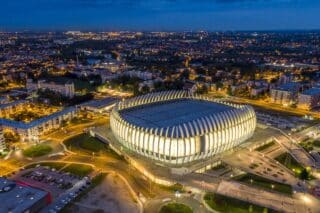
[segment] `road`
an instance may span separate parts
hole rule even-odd
[[[196,200],[196,196],[188,194],[181,194],[179,198],[174,195],[163,196],[159,196],[155,199],[151,199],[144,207],[144,213],[154,213],[159,212],[162,206],[168,203],[172,202],[176,202],[184,204],[188,206],[192,209],[194,213],[206,213],[211,212],[205,206],[200,203],[202,202],[198,200],[202,198],[200,197]]]
[[[316,118],[320,119],[320,113],[318,112],[311,112],[307,110],[300,109],[287,107],[283,107],[282,105],[271,103],[264,100],[255,100],[237,97],[231,96],[233,97],[227,97],[226,100],[243,104],[249,104],[255,106],[256,106],[267,109],[268,110],[273,110],[281,112],[286,113],[303,116],[308,115],[310,115]]]
[[[173,192],[165,188],[159,187],[158,185],[150,183],[150,181],[125,161],[114,156],[115,154],[101,153],[97,156],[94,156],[85,150],[77,149],[68,150],[68,147],[63,146],[63,141],[76,135],[83,133],[83,130],[92,126],[102,125],[106,125],[108,119],[103,118],[98,120],[98,122],[92,122],[84,124],[80,124],[64,128],[47,135],[41,138],[49,141],[53,147],[57,147],[54,152],[59,152],[64,151],[64,156],[60,155],[56,155],[55,157],[43,156],[38,158],[28,159],[23,156],[20,149],[20,152],[15,152],[9,160],[0,160],[1,176],[12,173],[29,164],[49,160],[49,161],[53,160],[56,162],[66,162],[85,163],[94,165],[98,171],[115,172],[124,178],[128,184],[132,187],[133,191],[148,199],[158,196],[172,194]],[[17,158],[17,153],[20,156]]]
[[[239,168],[244,171],[272,180],[277,182],[282,183],[288,184],[297,188],[301,188],[297,185],[302,183],[294,176],[293,172],[274,160],[265,155],[255,151],[241,150],[236,153],[223,158],[223,162],[224,162],[234,167]]]
[[[159,205],[163,203],[163,198],[169,198],[173,199],[173,192],[165,188],[152,183],[143,175],[125,161],[116,157],[112,154],[103,152],[93,155],[89,152],[76,147],[69,150],[68,147],[63,146],[63,141],[68,138],[74,136],[83,132],[83,130],[89,127],[100,125],[106,125],[108,122],[108,118],[100,118],[95,122],[75,125],[71,127],[67,127],[62,130],[59,130],[45,136],[44,139],[50,139],[50,142],[60,148],[55,151],[64,151],[65,156],[57,156],[53,158],[57,161],[62,161],[82,163],[83,162],[94,165],[97,171],[106,172],[112,171],[122,176],[127,182],[134,192],[138,194],[141,199],[145,201],[144,203],[146,210],[150,209],[153,210],[160,207]],[[188,186],[192,187],[199,190],[203,190],[215,192],[218,188],[221,180],[201,174],[197,174],[193,173],[185,177],[181,182]],[[284,173],[285,169],[280,166],[272,167],[271,172],[266,169],[271,167],[270,163],[266,156],[254,152],[253,154],[243,153],[239,159],[236,154],[234,156],[233,163],[238,165],[241,160],[248,169],[252,160],[255,160],[262,165],[258,170],[261,172],[267,171],[271,174],[280,172]],[[25,158],[17,159],[10,159],[6,161],[1,160],[0,168],[6,168],[6,174],[16,170],[20,167],[29,163],[36,162],[40,160],[45,160],[52,159],[47,156],[39,158],[26,160]],[[200,205],[201,201],[187,196],[183,196],[180,201],[190,205],[191,205],[193,209],[197,209],[201,212],[206,212],[206,209]],[[297,180],[290,177],[287,173],[284,174],[286,180],[293,185],[297,185]],[[275,164],[272,160],[271,164]]]
[[[309,167],[313,168],[318,169],[320,168],[320,163],[318,164],[311,155],[302,148],[298,143],[299,142],[295,140],[292,138],[296,136],[290,136],[280,129],[273,127],[269,127],[278,130],[282,135],[275,137],[275,140],[292,155],[292,157],[300,163],[305,167]]]
[[[258,205],[266,206],[267,207],[282,212],[300,213],[303,212],[315,212],[313,213],[319,212],[319,201],[311,196],[310,195],[306,195],[302,193],[298,193],[292,198],[279,193],[271,192],[252,187],[236,182],[226,181],[222,181],[217,191],[220,194],[228,196],[239,199],[245,201],[249,201]]]

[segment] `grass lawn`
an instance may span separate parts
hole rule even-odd
[[[224,164],[220,164],[218,165],[217,165],[211,168],[212,170],[216,171],[222,169],[226,169],[227,168]]]
[[[317,147],[320,147],[320,140],[315,140],[314,142],[313,140],[313,145]]]
[[[69,172],[76,175],[83,177],[87,175],[94,170],[93,169],[92,167],[88,165],[76,164],[71,164],[66,167],[62,169],[62,171],[67,172]]]
[[[106,147],[106,145],[97,139],[89,135],[89,134],[84,133],[79,135],[78,135],[69,139],[68,139],[64,142],[66,146],[78,146],[83,149],[87,150],[91,152],[99,152],[100,150],[104,150]]]
[[[48,145],[42,144],[38,144],[24,150],[23,153],[25,156],[30,157],[38,157],[49,154],[52,150],[52,147]]]
[[[32,164],[26,167],[27,168],[33,168],[37,166],[38,165],[45,167],[47,166],[51,168],[56,168],[54,169],[59,170],[65,166],[65,163],[53,162],[44,162],[42,163],[38,163]]]
[[[241,182],[262,188],[276,191],[282,193],[290,195],[292,195],[292,188],[290,185],[284,184],[279,183],[274,181],[263,178],[252,174],[246,174],[233,178],[236,180],[240,182]],[[273,184],[273,189],[272,187]]]
[[[276,143],[273,141],[271,142],[266,144],[259,147],[254,150],[258,151],[262,151],[274,145]]]
[[[86,123],[92,120],[88,119],[89,118],[80,118],[76,117],[72,119],[71,119],[70,123],[74,125]]]
[[[40,163],[35,163],[30,165],[26,167],[26,169],[35,167],[38,165],[45,167],[47,166],[51,168],[55,168],[56,170],[60,170],[64,172],[69,172],[75,175],[77,175],[81,177],[83,177],[87,175],[94,170],[93,169],[92,166],[73,163],[67,166],[66,167],[66,163],[54,162],[44,162]]]
[[[313,139],[307,138],[307,139],[299,143],[301,147],[302,147],[308,152],[313,150],[314,149],[315,141]]]
[[[185,192],[184,187],[184,186],[178,183],[175,183],[175,184],[168,186],[163,185],[159,184],[157,184],[157,186],[165,190],[167,190],[171,192],[175,192],[177,191],[181,192]]]
[[[159,212],[160,213],[191,213],[193,212],[191,208],[183,204],[179,203],[170,203],[168,204],[167,204],[163,206],[162,207]]]
[[[300,176],[299,175],[304,168],[301,164],[294,159],[289,153],[284,153],[275,158],[275,160],[276,160],[285,166],[289,169],[293,171],[296,175],[296,176]]]
[[[204,197],[205,202],[213,209],[220,212],[231,213],[249,213],[247,212],[258,213],[267,212],[272,213],[276,212],[276,211],[259,206],[243,201],[229,197],[213,193],[207,193]]]
[[[83,133],[79,135],[77,135],[64,141],[64,143],[68,148],[75,149],[79,148],[82,150],[86,151],[91,154],[93,152],[99,155],[101,151],[101,153],[106,153],[106,154],[115,158],[119,160],[124,160],[123,156],[120,156],[115,152],[106,144],[105,144],[96,138],[89,135],[90,134]]]

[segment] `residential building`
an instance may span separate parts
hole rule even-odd
[[[76,116],[77,115],[77,111],[76,107],[70,107],[63,110],[53,113],[49,115],[27,123],[21,121],[17,121],[3,118],[0,118],[0,126],[1,124],[4,129],[9,129],[15,132],[20,135],[22,141],[37,141],[39,140],[39,136],[48,132],[53,129],[56,129],[62,126],[66,121],[70,120]]]
[[[288,106],[295,103],[297,99],[299,90],[300,88],[300,84],[296,82],[289,82],[291,83],[284,84],[279,86],[279,87],[272,89],[271,90],[271,101],[272,103],[281,104],[285,106]]]
[[[314,108],[320,106],[320,88],[313,88],[306,90],[298,95],[298,108],[305,109],[309,110]]]
[[[6,148],[5,139],[3,133],[3,129],[1,125],[0,126],[0,153],[4,151]]]
[[[26,87],[28,91],[44,90],[47,89],[52,91],[57,92],[67,97],[72,98],[73,98],[75,94],[75,90],[74,83],[72,82],[68,82],[64,84],[58,84],[51,82],[49,83],[44,80],[40,80],[36,83],[33,82],[32,79],[27,79],[27,82]]]

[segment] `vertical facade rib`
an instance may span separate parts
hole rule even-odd
[[[110,122],[111,128],[118,141],[125,147],[146,157],[169,164],[179,165],[201,159],[208,158],[237,146],[252,136],[256,126],[256,114],[251,106],[231,104],[218,100],[210,99],[199,96],[195,96],[186,91],[170,91],[168,92],[153,93],[146,95],[126,100],[116,105],[111,113]],[[180,99],[191,99],[209,101],[226,105],[233,108],[229,110],[201,117],[191,121],[174,126],[165,128],[148,128],[135,126],[124,119],[121,115],[121,110],[155,103],[164,105],[166,101],[177,100]]]

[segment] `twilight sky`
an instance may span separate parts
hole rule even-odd
[[[158,30],[175,31],[186,30],[209,30],[213,31],[228,30],[275,30],[298,29],[320,29],[320,0],[0,0],[0,31],[5,30]]]

